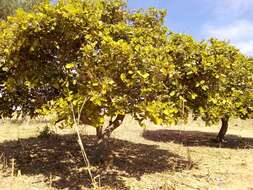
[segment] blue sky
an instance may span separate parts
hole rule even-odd
[[[226,40],[230,42],[240,49],[245,54],[253,56],[253,0],[127,0],[129,8],[142,8],[155,7],[165,9],[167,10],[166,25],[174,32],[186,33],[191,35],[198,40],[207,39],[211,37],[215,37],[221,40]],[[54,1],[58,0],[51,0]]]
[[[210,37],[215,37],[222,40],[227,40],[241,49],[241,51],[249,55],[253,55],[253,0],[128,0],[128,4],[130,8],[143,8],[154,7],[167,9],[166,24],[172,31],[189,34],[199,40],[203,39],[207,39]]]

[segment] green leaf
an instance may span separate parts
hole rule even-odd
[[[121,79],[124,83],[126,81],[126,77],[125,73],[122,73],[120,76]]]
[[[171,91],[169,95],[172,97],[175,96],[176,92],[177,91]]]
[[[138,70],[137,72],[143,79],[147,79],[149,77],[149,73],[142,73],[142,72]]]
[[[191,99],[194,100],[195,100],[198,95],[196,93],[192,93],[191,95]]]
[[[73,63],[68,63],[68,65],[67,63],[65,67],[68,69],[71,69],[75,67],[75,64]]]

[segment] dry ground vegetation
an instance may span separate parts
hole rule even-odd
[[[127,117],[124,121],[122,126],[114,132],[110,145],[114,152],[112,167],[106,170],[102,167],[92,166],[93,175],[100,189],[108,189],[153,190],[157,189],[168,190],[174,189],[179,190],[196,189],[205,190],[248,190],[253,189],[253,120],[244,120],[230,120],[230,127],[226,142],[220,145],[212,141],[216,136],[220,126],[206,127],[202,121],[190,121],[188,125],[181,124],[174,126],[163,127],[150,124],[145,129],[140,127],[131,117]],[[10,189],[17,190],[27,189],[31,190],[66,189],[87,189],[92,188],[81,154],[74,129],[61,129],[54,127],[50,131],[51,135],[42,132],[48,124],[46,121],[32,120],[17,121],[11,120],[0,120],[0,189],[6,190]],[[91,157],[94,147],[95,130],[90,127],[82,127],[82,138],[89,157]]]

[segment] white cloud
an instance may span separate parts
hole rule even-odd
[[[203,30],[208,36],[215,36],[215,37],[224,39],[229,40],[243,40],[251,38],[253,38],[253,22],[245,20],[235,20],[234,22],[226,25],[218,26],[212,24],[208,24],[204,25]]]
[[[253,7],[253,0],[211,0],[215,3],[215,7],[214,12],[216,15],[221,15],[225,16],[225,15],[233,17],[239,17],[245,13],[250,14],[252,15]]]
[[[243,20],[236,20],[231,23],[226,25],[217,25],[212,23],[206,24],[204,25],[202,29],[202,33],[205,38],[213,37],[217,38],[221,40],[227,40],[229,41],[236,46],[244,53],[248,55],[253,55],[253,21]]]
[[[225,40],[229,41],[240,49],[244,53],[248,55],[253,55],[253,22],[251,18],[253,17],[253,0],[204,0],[211,4],[213,9],[212,13],[213,19],[203,25],[202,30],[202,35],[206,38],[215,37],[221,40]]]
[[[253,56],[253,40],[248,40],[250,41],[239,42],[234,44],[241,50],[241,51],[248,55]]]

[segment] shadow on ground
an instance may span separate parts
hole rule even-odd
[[[182,144],[186,146],[203,146],[212,147],[229,148],[234,149],[243,148],[247,149],[252,148],[253,150],[253,138],[239,137],[241,136],[233,135],[226,135],[226,141],[220,144],[215,141],[217,134],[217,133],[206,132],[194,131],[186,131],[174,130],[166,129],[162,129],[160,130],[145,130],[142,135],[146,139],[158,142],[171,142],[179,144]]]
[[[29,175],[43,174],[48,180],[50,175],[54,176],[52,186],[58,189],[82,189],[82,187],[89,187],[90,183],[89,178],[85,170],[80,150],[75,135],[54,135],[47,138],[37,138],[21,139],[18,141],[8,141],[0,144],[0,153],[4,153],[8,160],[14,158],[16,163],[15,170],[21,170],[22,174]],[[104,186],[120,189],[127,189],[123,179],[125,177],[133,177],[138,180],[144,174],[166,171],[181,171],[187,169],[189,164],[185,159],[166,150],[159,149],[156,145],[137,144],[127,141],[112,139],[110,144],[114,151],[115,156],[113,160],[112,170],[101,172],[101,168],[94,167],[93,171],[96,175],[100,175],[101,183]],[[95,141],[95,136],[82,136],[89,157],[92,157]]]

